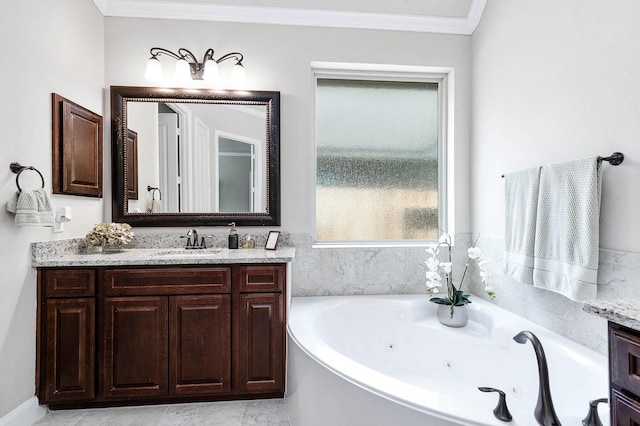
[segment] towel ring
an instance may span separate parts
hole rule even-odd
[[[45,181],[43,176],[39,170],[32,166],[25,167],[20,164],[16,162],[10,164],[10,169],[12,172],[17,174],[16,179],[16,184],[19,192],[23,191],[22,190],[19,184],[19,178],[21,173],[26,170],[32,170],[38,173],[41,179],[42,185],[43,190],[45,186]]]
[[[147,187],[147,191],[152,192],[152,201],[155,200],[155,195],[156,191],[158,192],[159,196],[159,200],[162,200],[162,195],[160,189],[156,187],[151,187],[149,184]]]

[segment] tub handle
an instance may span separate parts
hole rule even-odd
[[[608,398],[600,398],[602,399],[593,400],[589,402],[589,411],[587,416],[582,421],[582,425],[587,426],[603,426],[598,414],[597,407],[598,403],[604,403],[608,402]]]
[[[512,416],[508,409],[506,402],[506,396],[504,392],[498,389],[487,387],[478,387],[479,390],[483,392],[497,392],[499,395],[499,399],[498,404],[493,411],[495,417],[500,420],[506,422],[512,422]]]

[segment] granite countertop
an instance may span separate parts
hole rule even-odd
[[[194,264],[207,265],[241,263],[284,263],[292,261],[295,255],[295,247],[281,246],[274,250],[266,250],[262,247],[257,247],[253,249],[232,249],[222,248],[220,244],[208,249],[196,250],[187,250],[183,247],[184,242],[178,236],[160,237],[155,236],[146,238],[139,238],[121,251],[112,253],[102,253],[101,249],[87,246],[83,239],[32,243],[32,267],[99,267],[106,266],[183,265]],[[213,242],[222,243],[222,239]]]
[[[612,322],[638,330],[640,330],[640,301],[632,299],[611,299],[609,300],[593,300],[585,302],[583,306],[584,311],[600,316]]]
[[[62,256],[42,259],[33,259],[32,267],[74,267],[164,265],[203,264],[254,263],[286,263],[293,259],[295,252],[295,248],[280,248],[276,250],[252,249],[239,249],[235,250],[223,249],[190,250],[180,249],[127,249],[114,253],[86,253],[66,254]]]

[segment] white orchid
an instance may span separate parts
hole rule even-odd
[[[432,255],[437,254],[437,253],[439,246],[438,244],[430,244],[426,247],[425,251],[430,254]]]
[[[438,244],[431,244],[427,246],[426,251],[430,256],[425,263],[427,267],[426,278],[427,294],[437,294],[445,281],[447,286],[447,297],[432,298],[431,301],[441,304],[454,305],[459,305],[469,303],[468,295],[463,293],[462,287],[469,265],[472,260],[476,260],[478,264],[481,283],[483,282],[485,290],[492,301],[495,297],[494,289],[491,285],[491,275],[488,269],[490,263],[490,259],[482,254],[482,250],[475,245],[477,238],[472,247],[468,248],[468,260],[465,266],[460,285],[456,287],[453,282],[452,273],[453,265],[451,259],[451,237],[447,234],[443,234],[439,239]],[[442,245],[448,247],[448,261],[440,261],[436,258]],[[439,273],[440,269],[444,275],[444,277]]]
[[[439,282],[443,279],[442,278],[436,271],[427,271],[426,273],[426,277],[428,281],[433,283],[438,282]]]
[[[428,258],[426,262],[427,268],[431,271],[435,271],[438,269],[439,265],[439,261],[434,257],[433,257]]]
[[[480,248],[476,247],[472,247],[468,249],[468,257],[471,259],[475,259],[479,258],[482,254],[482,252]]]

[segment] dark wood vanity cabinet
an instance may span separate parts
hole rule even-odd
[[[96,318],[95,289],[95,272],[90,270],[70,270],[38,271],[39,282],[38,289],[39,297],[37,333],[37,359],[36,376],[46,375],[47,379],[38,383],[40,398],[52,403],[59,402],[92,400],[95,396],[95,322]]]
[[[234,273],[234,287],[238,292],[234,306],[234,331],[233,335],[235,344],[235,385],[245,393],[276,392],[284,388],[285,353],[285,336],[282,330],[284,322],[284,269],[261,266],[240,266]]]
[[[614,323],[609,322],[609,352],[611,401],[610,405],[611,413],[611,425],[635,425],[640,424],[640,332]]]
[[[84,269],[39,269],[39,317],[37,383],[40,402],[54,407],[108,405],[138,401],[161,402],[283,396],[284,390],[285,351],[285,264],[261,265],[196,266]],[[80,291],[85,280],[86,291]]]

